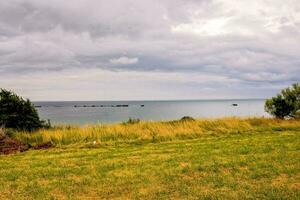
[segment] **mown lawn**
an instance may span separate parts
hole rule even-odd
[[[262,131],[255,131],[243,134],[207,135],[194,139],[179,139],[154,143],[123,143],[93,145],[89,144],[78,144],[62,146],[47,150],[31,150],[27,152],[6,156],[0,156],[0,199],[300,199],[300,134],[299,127],[295,129],[278,129]]]

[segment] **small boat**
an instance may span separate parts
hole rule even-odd
[[[233,106],[237,106],[239,105],[235,103],[233,104],[231,105]]]

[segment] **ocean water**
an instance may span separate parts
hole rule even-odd
[[[250,116],[269,116],[264,111],[264,99],[245,99],[243,100],[198,100],[164,101],[85,101],[51,102],[34,102],[39,114],[42,119],[50,119],[52,124],[77,124],[82,125],[86,124],[107,123],[114,123],[126,121],[130,118],[137,118],[148,121],[169,120],[179,119],[184,116],[190,116],[196,118],[212,118],[230,116],[239,116],[243,117]],[[233,104],[237,104],[237,106],[233,106]]]

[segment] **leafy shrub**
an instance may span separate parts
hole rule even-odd
[[[178,121],[195,121],[195,119],[189,116],[185,116],[183,117]]]
[[[122,123],[125,125],[128,124],[136,124],[140,122],[140,119],[136,118],[138,119],[130,118],[129,117],[128,121]]]
[[[12,128],[20,130],[32,131],[45,125],[46,125],[45,122],[40,120],[37,112],[33,104],[28,99],[26,100],[12,92],[1,88],[0,93],[0,126],[2,126],[6,128]]]
[[[276,96],[266,100],[265,105],[265,111],[276,117],[282,119],[287,117],[290,118],[300,118],[300,86],[297,82],[290,87],[282,90],[281,93]]]

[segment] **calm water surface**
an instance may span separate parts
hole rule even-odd
[[[42,119],[50,119],[52,124],[82,124],[109,123],[113,123],[125,121],[130,118],[138,118],[144,120],[150,120],[154,121],[161,120],[169,120],[178,119],[184,116],[191,116],[195,118],[202,118],[232,116],[268,116],[264,111],[264,100],[261,99],[249,100],[195,100],[173,101],[91,101],[83,102],[85,101],[55,102],[34,102]],[[234,106],[231,104],[238,104],[238,106]]]

